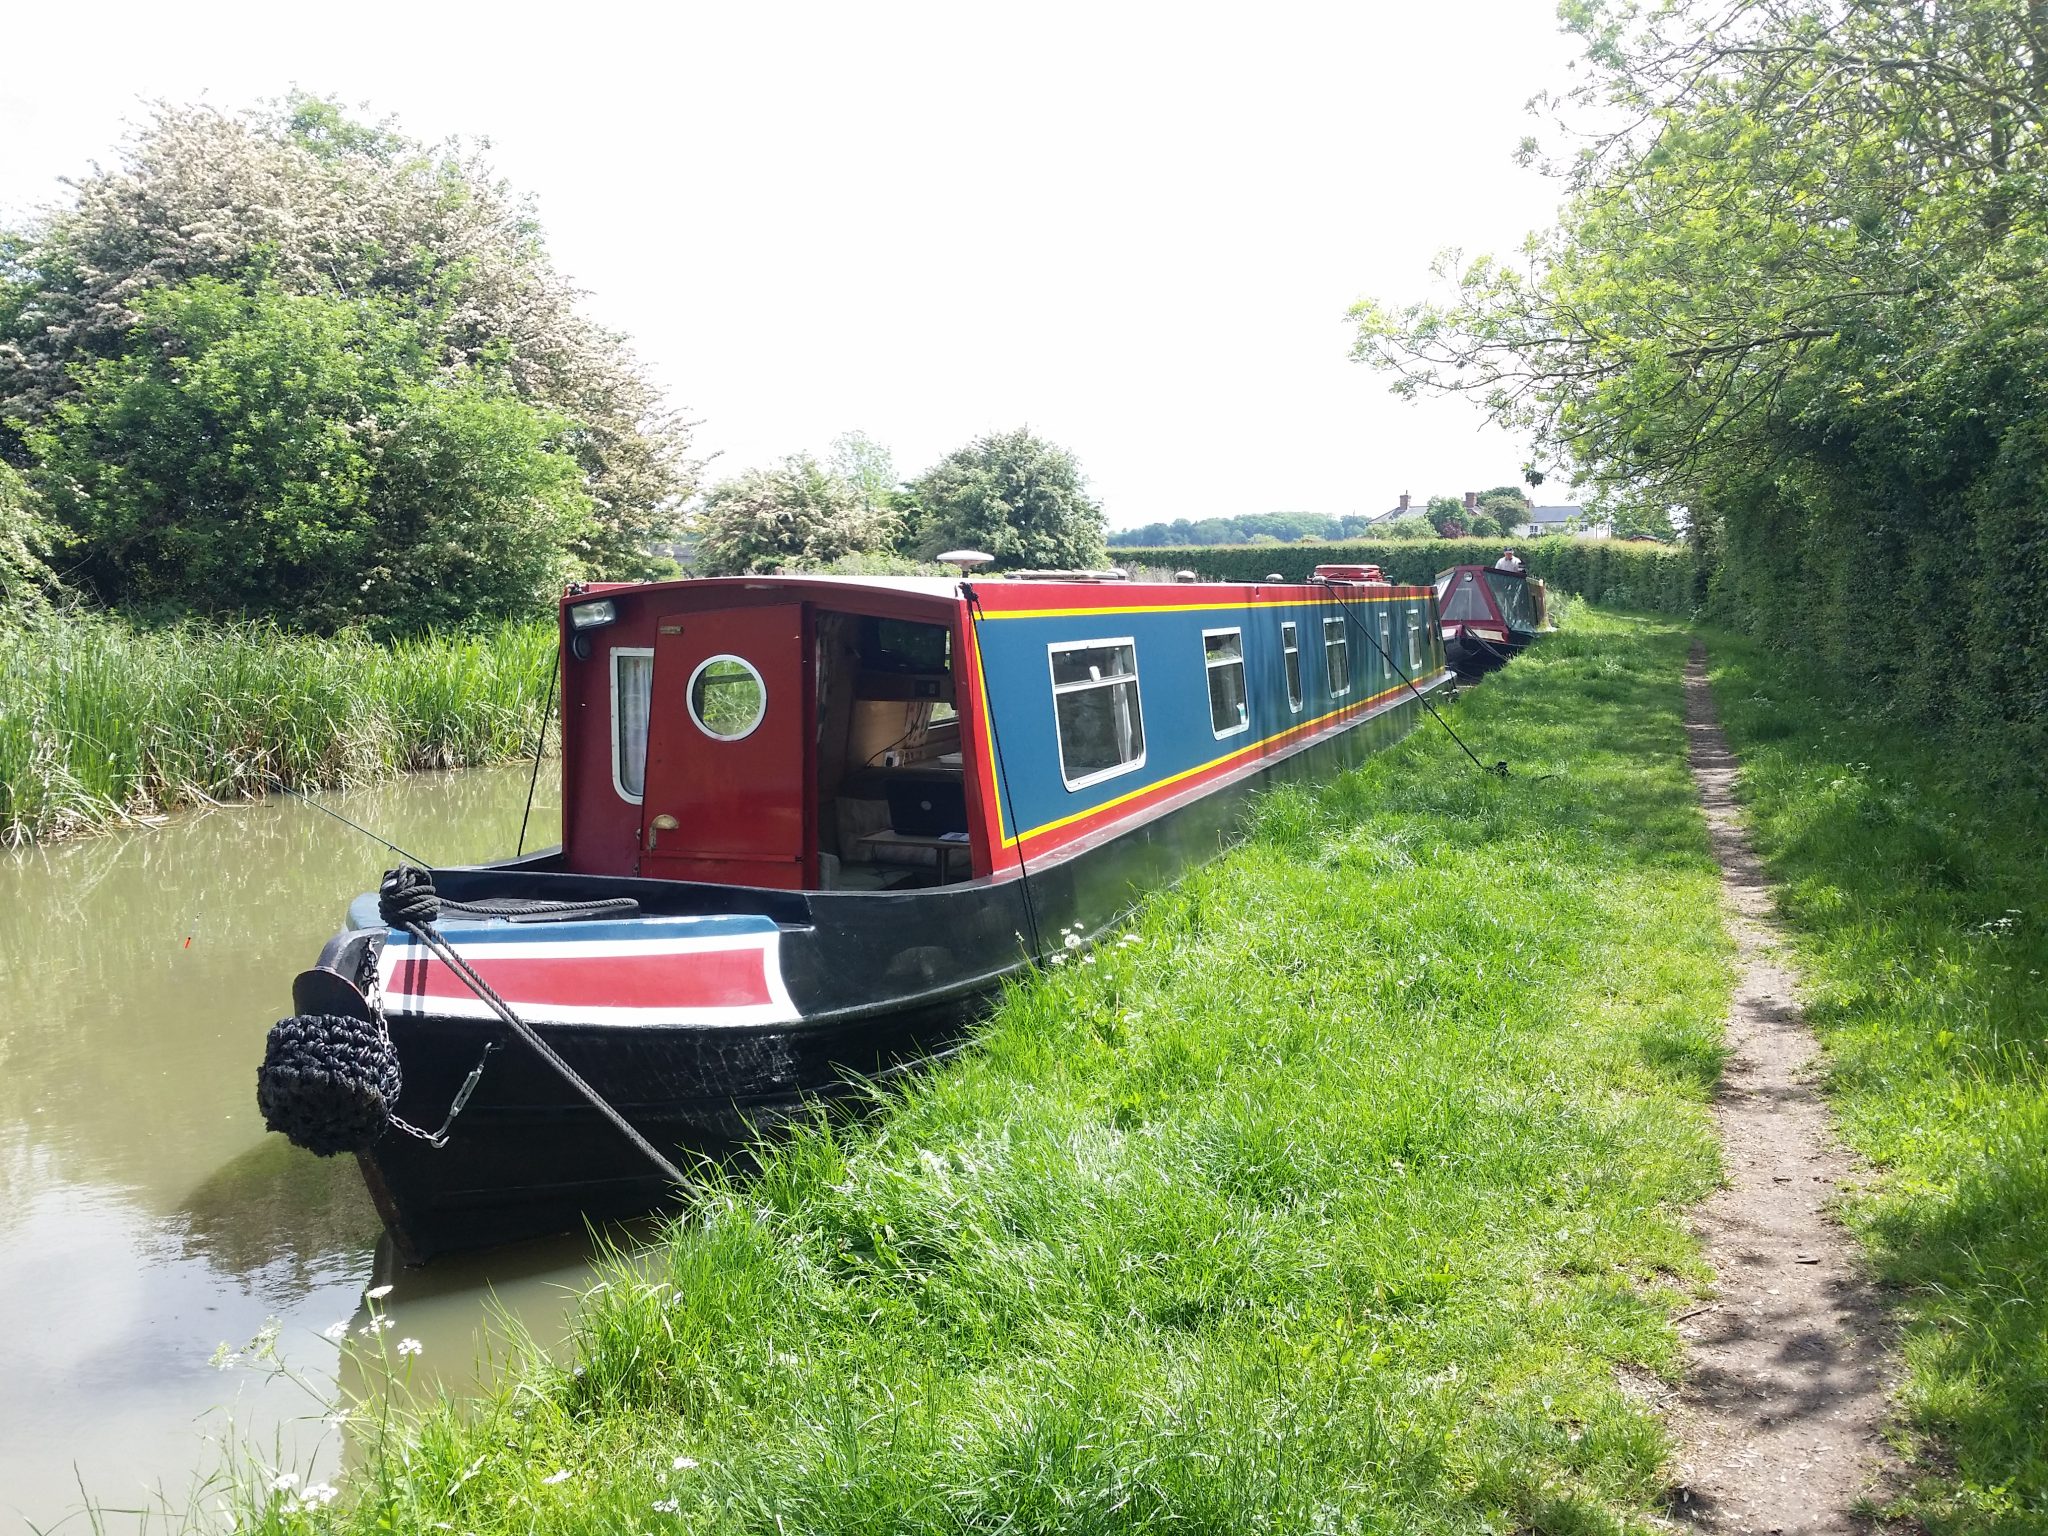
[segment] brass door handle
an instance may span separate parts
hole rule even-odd
[[[673,815],[663,813],[655,816],[649,824],[646,846],[647,851],[655,851],[657,837],[660,832],[677,830],[679,823]]]

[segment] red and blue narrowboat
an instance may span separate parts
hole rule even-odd
[[[1434,584],[1447,660],[1461,679],[1471,680],[1505,663],[1547,629],[1547,590],[1543,582],[1530,578],[1517,562],[1514,566],[1460,565],[1438,573]]]
[[[1424,695],[1449,682],[1432,590],[1386,584],[1373,569],[1327,568],[1305,583],[1154,584],[1105,579],[752,577],[576,587],[561,602],[562,844],[485,866],[430,870],[440,918],[430,936],[366,895],[293,992],[298,1013],[275,1029],[258,1088],[269,1123],[319,1152],[355,1151],[381,1215],[408,1261],[652,1209],[674,1193],[668,1178],[596,1101],[663,1153],[728,1151],[820,1096],[844,1095],[955,1049],[998,984],[1074,940],[1089,942],[1231,836],[1253,791],[1278,781],[1337,772],[1410,730]],[[451,950],[547,1050],[527,1042],[444,957]],[[368,1092],[373,1119],[322,1096]],[[446,1124],[438,1137],[397,1130]],[[580,1092],[547,1058],[572,1066]]]

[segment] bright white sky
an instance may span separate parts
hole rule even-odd
[[[1459,400],[1404,404],[1347,355],[1346,307],[1359,296],[1419,297],[1440,247],[1508,252],[1551,215],[1555,188],[1511,163],[1535,90],[1565,83],[1570,49],[1546,0],[1344,5],[717,3],[458,7],[382,0],[333,6],[119,4],[21,7],[7,21],[11,67],[0,73],[0,215],[14,217],[63,195],[57,179],[111,159],[144,98],[206,99],[232,110],[298,86],[395,115],[415,137],[485,136],[513,185],[534,194],[557,262],[589,290],[593,314],[629,334],[727,474],[860,428],[889,445],[906,477],[981,432],[1024,424],[1077,452],[1114,524],[1287,509],[1342,513],[1517,481],[1524,448]]]

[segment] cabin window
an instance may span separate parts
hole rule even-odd
[[[1448,589],[1439,593],[1441,616],[1445,621],[1468,622],[1492,622],[1493,613],[1478,578],[1470,571],[1447,572]]]
[[[1204,631],[1203,638],[1213,732],[1219,738],[1239,733],[1250,728],[1241,630]]]
[[[1283,657],[1290,711],[1296,713],[1301,710],[1303,698],[1298,625],[1290,620],[1282,624]]]
[[[1408,635],[1409,668],[1411,675],[1421,668],[1424,659],[1423,655],[1421,609],[1411,606],[1407,611],[1408,617],[1407,631]]]
[[[1067,790],[1075,790],[1139,767],[1145,760],[1144,729],[1133,638],[1055,644],[1048,648],[1054,699],[1056,734],[1063,781]]]
[[[1330,693],[1334,698],[1350,692],[1351,682],[1348,648],[1347,617],[1325,618],[1323,625],[1327,679]]]
[[[1393,666],[1391,646],[1392,628],[1390,613],[1382,606],[1377,615],[1378,650],[1390,670]]]
[[[611,653],[611,727],[612,773],[615,790],[626,802],[639,803],[643,797],[654,651],[644,648],[615,648]]]
[[[738,656],[720,655],[706,659],[693,672],[686,691],[686,701],[692,721],[708,735],[721,740],[738,740],[750,734],[759,724],[765,712],[766,686],[758,670]]]

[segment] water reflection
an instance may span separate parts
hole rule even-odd
[[[0,1375],[0,1534],[50,1526],[80,1502],[80,1484],[109,1506],[135,1505],[158,1484],[178,1497],[219,1455],[202,1437],[230,1413],[237,1433],[281,1456],[331,1460],[333,1437],[299,1386],[263,1372],[209,1366],[219,1344],[240,1345],[276,1319],[280,1360],[318,1385],[334,1376],[337,1349],[321,1332],[352,1313],[371,1274],[378,1227],[352,1160],[315,1160],[265,1132],[254,1106],[254,1076],[268,1025],[289,1007],[289,981],[338,925],[347,898],[374,885],[390,853],[300,802],[283,800],[191,817],[151,832],[0,854],[0,1142],[0,1304],[8,1318],[8,1369]],[[528,791],[524,768],[416,778],[326,799],[340,812],[436,862],[464,862],[512,849]],[[518,1299],[561,1293],[579,1261],[564,1249],[532,1271],[508,1259]],[[477,1314],[482,1269],[433,1281],[434,1306]],[[543,773],[529,843],[553,841],[559,822],[557,779]]]

